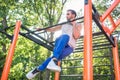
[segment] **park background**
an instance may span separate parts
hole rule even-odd
[[[30,30],[34,30],[37,28],[44,28],[49,26],[52,25],[66,21],[65,17],[67,8],[68,9],[73,9],[77,12],[78,16],[76,17],[80,17],[83,16],[84,12],[84,0],[0,0],[0,29],[2,29],[10,26],[15,25],[15,24],[17,20],[21,20],[23,25],[27,26]],[[15,51],[9,75],[8,80],[27,80],[25,75],[32,69],[39,65],[48,57],[52,54],[52,52],[41,46],[25,38],[26,37],[19,36],[19,37]],[[8,52],[11,41],[4,35],[0,33],[0,76],[1,76],[5,60],[6,56]],[[97,9],[100,14],[103,14],[109,7],[114,1],[115,0],[93,0],[93,3]],[[54,72],[50,72],[49,70],[44,70],[46,71],[42,72],[37,76],[32,80],[53,80],[54,78]],[[102,66],[94,69],[94,74],[98,74],[98,73],[102,75],[110,73],[112,73],[110,70],[109,66]],[[105,49],[103,50],[98,50],[94,52],[93,56],[105,56],[112,53],[110,49]],[[110,62],[109,58],[104,57],[102,58],[98,58],[94,59],[94,65],[104,64],[109,64]],[[83,60],[82,58],[75,62],[69,61],[63,63],[63,66],[69,66],[78,65],[83,66]],[[82,69],[72,68],[74,69],[69,69],[64,71],[64,74],[74,74],[78,73],[78,74],[82,75],[83,69]],[[120,19],[120,5],[117,6],[117,7],[112,14],[112,15],[116,21],[119,17]],[[60,31],[59,31],[55,33],[48,33],[50,37],[48,41],[52,41],[56,40],[54,39],[60,35]],[[67,59],[72,58],[72,59],[77,58],[83,57],[83,52],[79,52],[76,54],[72,54],[72,56],[67,57]],[[99,77],[94,77],[94,80],[111,80],[111,77],[109,76],[103,76]],[[81,80],[80,77],[76,77],[78,78],[72,78],[68,79],[64,78],[60,80],[76,80],[80,79]],[[120,30],[120,28],[117,28],[115,36],[117,35],[118,39],[118,43],[119,41],[119,36],[118,34]],[[6,33],[13,34],[13,28],[8,29]],[[93,32],[97,32],[98,30],[97,26],[94,25],[93,30]],[[105,24],[109,26],[109,25],[106,20],[106,22]],[[82,31],[82,35],[84,35],[83,33]],[[113,70],[112,70],[113,72],[115,71]],[[120,47],[120,44],[118,44],[119,45]],[[112,67],[113,69],[113,64]]]

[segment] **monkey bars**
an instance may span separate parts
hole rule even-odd
[[[94,38],[92,34],[93,34],[92,31],[92,18],[97,25],[101,31],[102,35],[103,33],[104,35],[110,44],[108,43],[107,45],[112,45],[113,49],[114,56],[113,60],[114,58],[114,64],[115,68],[114,66],[116,80],[120,80],[120,75],[119,70],[120,72],[119,64],[119,60],[118,56],[117,45],[116,46],[117,42],[116,39],[114,39],[111,35],[113,31],[117,28],[120,23],[120,19],[119,19],[115,22],[110,14],[111,14],[111,13],[114,9],[120,2],[120,0],[115,0],[113,4],[111,6],[104,14],[100,16],[99,14],[92,4],[92,1],[90,0],[85,0],[84,11],[84,46],[83,44],[84,48],[84,64],[83,79],[86,80],[93,80],[93,54],[92,54],[95,46],[91,43],[93,42],[92,39]],[[52,50],[54,45],[54,43],[50,42],[42,37],[35,32],[37,31],[33,31],[31,32],[30,30],[23,26],[22,27],[24,29],[29,32],[25,34],[24,34],[21,32],[19,33],[20,26],[21,26],[21,22],[19,20],[16,24],[16,28],[14,34],[13,40],[11,45],[10,48],[10,49],[7,56],[5,65],[3,71],[2,75],[1,80],[7,80],[9,71],[10,70],[10,66],[12,62],[12,56],[13,56],[16,43],[18,37],[18,33],[19,34],[33,41],[36,43],[41,45],[45,47],[50,50]],[[104,25],[104,20],[108,17],[112,25],[112,27],[110,29],[105,26]],[[55,75],[55,80],[59,80],[59,77],[60,73],[56,72]],[[106,45],[106,44],[102,45],[98,45],[100,46],[102,46]],[[48,28],[52,27],[54,26],[51,26]],[[93,12],[92,10],[93,8]],[[100,21],[99,19],[100,17]],[[60,63],[59,64],[60,66]]]
[[[92,58],[93,60],[92,53],[92,16],[93,18],[93,19],[98,26],[99,28],[109,41],[112,45],[113,49],[113,56],[114,62],[115,78],[116,80],[120,80],[120,75],[119,70],[120,72],[119,63],[119,59],[117,47],[117,42],[115,38],[113,40],[113,37],[111,35],[116,28],[117,28],[120,23],[120,19],[118,19],[115,23],[111,15],[111,13],[120,2],[120,0],[114,0],[114,2],[107,10],[104,14],[100,16],[98,12],[97,11],[94,6],[92,6],[92,1],[90,0],[85,0],[84,13],[84,65],[83,76],[83,80],[93,80],[93,71]],[[104,26],[104,20],[108,17],[112,25],[113,26],[109,29],[108,27]],[[93,9],[94,13],[92,13],[92,7]],[[59,80],[58,78],[57,80]]]

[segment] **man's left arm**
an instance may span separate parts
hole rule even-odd
[[[81,34],[82,26],[80,23],[73,26],[73,36],[76,40],[80,38]]]

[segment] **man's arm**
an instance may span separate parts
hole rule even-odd
[[[61,29],[61,25],[59,25],[54,27],[46,29],[46,31],[50,32],[54,32],[60,30]]]
[[[79,24],[73,25],[73,37],[76,39],[80,38],[81,34],[82,26],[79,22]]]

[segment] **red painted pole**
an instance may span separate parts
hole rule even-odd
[[[59,80],[60,74],[60,72],[55,72],[55,75],[54,80]],[[58,63],[58,66],[60,66],[60,60]]]
[[[118,49],[117,40],[118,39],[114,38],[115,45],[116,46],[112,48],[113,54],[114,67],[115,79],[116,80],[120,80],[120,74],[119,61]]]
[[[83,76],[83,80],[93,80],[93,73],[92,60],[93,56],[92,55],[92,1],[90,0],[85,0],[89,2],[85,2],[84,11],[84,67]]]
[[[110,29],[103,24],[102,23],[102,27],[106,33],[110,35]]]
[[[117,26],[116,25],[111,15],[108,16],[108,17],[113,27]]]
[[[110,29],[110,35],[113,31],[114,33],[114,31],[120,24],[120,19],[118,19],[115,24],[117,26],[112,26]]]
[[[3,70],[1,80],[7,80],[10,69],[10,67],[12,63],[12,57],[13,57],[16,44],[18,37],[18,36],[20,29],[21,25],[21,21],[17,21],[16,24],[14,32],[14,37],[12,43],[11,43],[9,51],[7,56],[6,59],[5,65]]]
[[[102,23],[108,16],[109,14],[110,16],[110,14],[118,4],[119,4],[120,0],[114,0],[114,2],[107,10],[102,16],[100,19]]]
[[[120,18],[119,18],[116,23],[116,26],[120,25]]]

